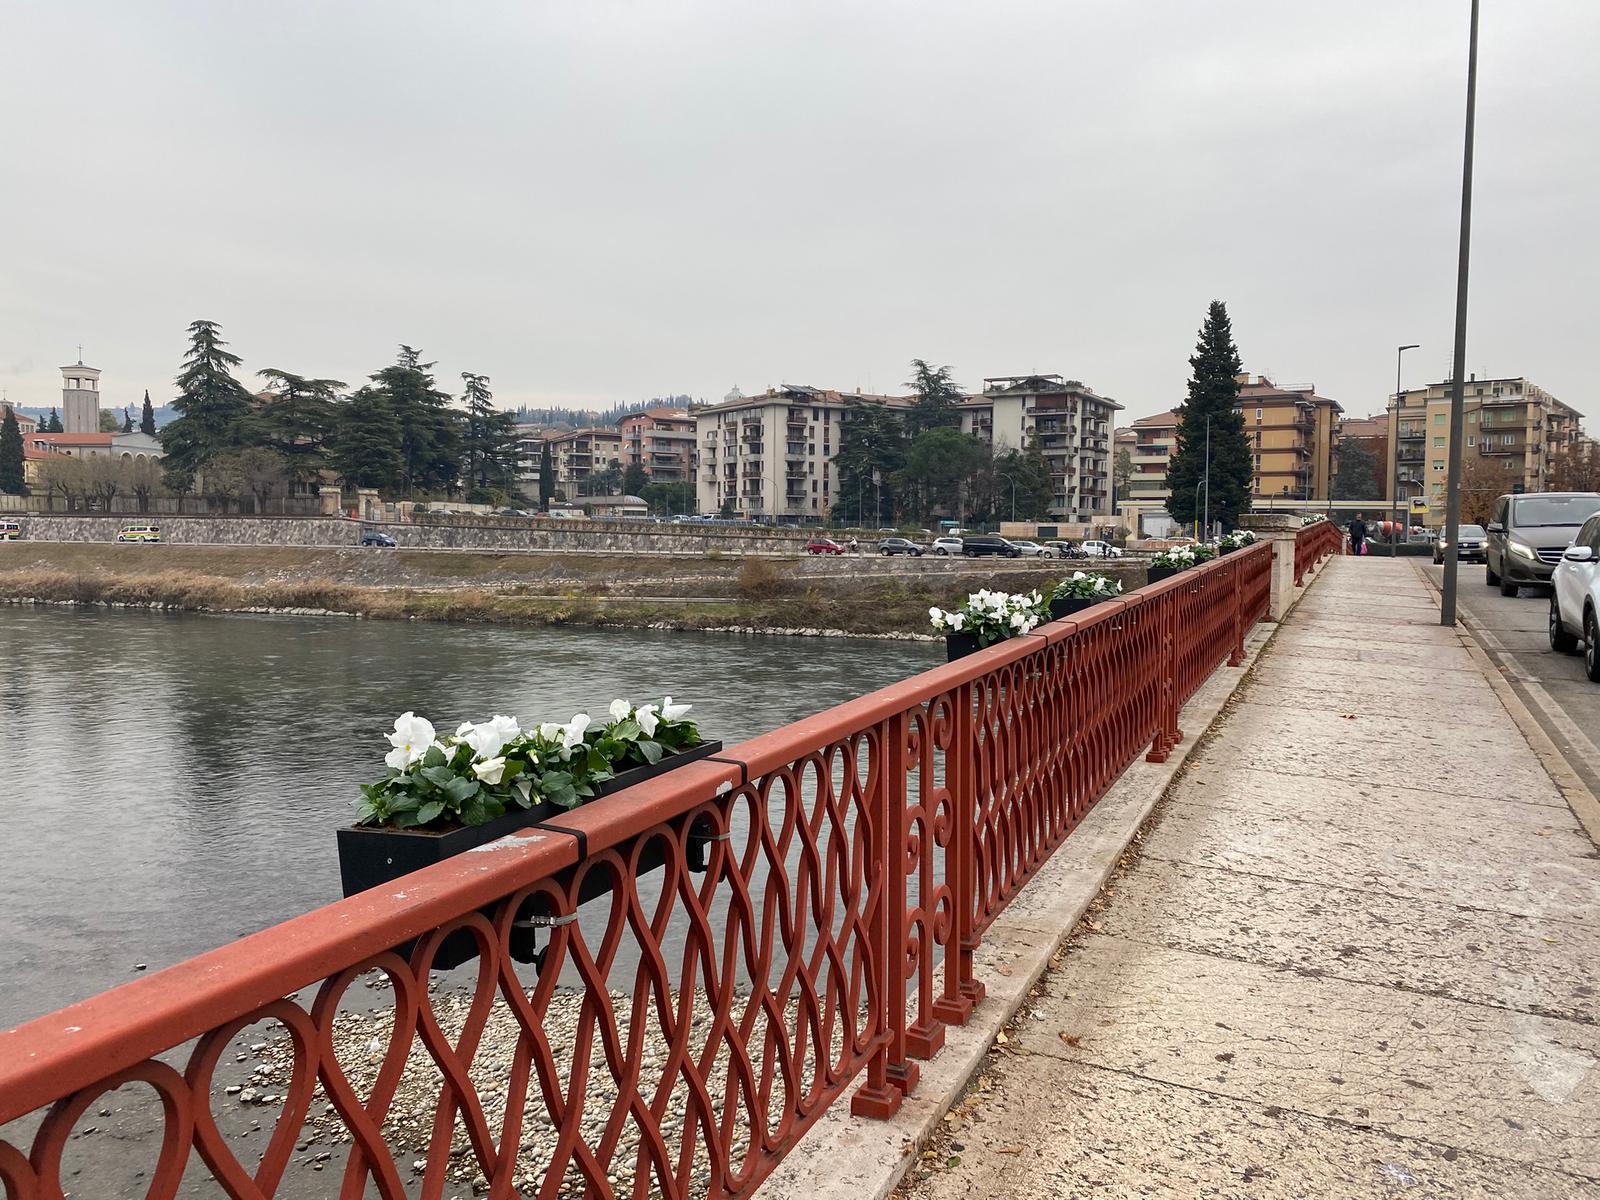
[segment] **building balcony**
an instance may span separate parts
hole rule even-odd
[[[1424,461],[1425,457],[1425,452],[1420,449],[1414,450],[1403,448],[1399,451],[1398,458],[1399,463],[1420,463]]]

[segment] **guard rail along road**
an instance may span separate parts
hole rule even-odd
[[[847,1095],[856,1114],[892,1115],[952,1023],[963,1023],[986,993],[972,958],[984,931],[1139,754],[1161,761],[1180,738],[1179,709],[1222,662],[1241,662],[1247,632],[1267,614],[1274,544],[1266,541],[770,733],[567,814],[571,833],[529,831],[330,905],[0,1034],[0,1179],[9,1200],[62,1196],[64,1155],[74,1131],[140,1091],[154,1119],[148,1147],[116,1150],[145,1168],[138,1190],[160,1199],[191,1190],[234,1197],[460,1195],[474,1178],[493,1196],[749,1196],[824,1111]],[[254,1139],[224,1132],[241,1114],[223,1079],[250,1040],[281,1044],[288,1064]],[[433,957],[449,933],[464,930],[478,945],[475,979],[442,1015],[449,991],[429,989]],[[426,1075],[428,1117],[407,1127],[393,1113],[397,1092],[416,1085]],[[338,1130],[309,1177],[304,1130],[309,1116]],[[353,1051],[341,1034],[357,1001],[380,1006]],[[1296,538],[1296,557],[1334,552],[1319,529]],[[543,942],[534,967],[511,959],[530,927]]]

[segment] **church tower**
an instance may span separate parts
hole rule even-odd
[[[67,433],[98,433],[100,408],[98,384],[101,370],[84,365],[81,359],[76,364],[61,367],[63,378],[62,409],[63,430]]]

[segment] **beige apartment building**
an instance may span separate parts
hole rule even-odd
[[[910,398],[852,393],[786,384],[749,398],[735,392],[719,404],[695,411],[697,504],[702,513],[716,513],[726,506],[742,518],[795,522],[823,521],[838,496],[839,480],[835,460],[848,407],[859,402],[909,407]]]
[[[1552,456],[1564,447],[1582,440],[1581,415],[1523,376],[1480,380],[1473,376],[1464,387],[1463,465],[1475,471],[1485,462],[1504,473],[1506,493],[1519,489],[1532,493],[1547,489]],[[1396,446],[1396,471],[1385,471],[1389,479],[1397,479],[1397,493],[1430,525],[1442,524],[1451,424],[1451,383],[1442,381],[1390,397],[1389,418],[1392,445]]]
[[[1133,421],[1134,444],[1132,450],[1132,473],[1126,507],[1144,512],[1164,510],[1169,496],[1166,479],[1168,464],[1175,450],[1178,419],[1176,412],[1169,410]]]
[[[697,435],[695,418],[683,409],[658,407],[625,416],[618,421],[618,429],[621,439],[621,460],[624,467],[631,465],[641,466],[653,482],[685,482],[694,480]]]
[[[593,427],[544,435],[551,445],[556,487],[569,501],[581,496],[585,483],[591,474],[622,462],[622,434],[614,428]]]
[[[1243,416],[1245,434],[1252,448],[1252,497],[1258,499],[1298,499],[1310,502],[1326,500],[1336,465],[1336,444],[1343,408],[1335,401],[1317,394],[1313,385],[1280,388],[1267,378],[1258,375],[1253,383],[1243,375],[1235,410]]]
[[[1087,521],[1113,513],[1110,465],[1113,422],[1122,405],[1081,383],[1056,374],[985,378],[982,394],[970,397],[962,405],[962,430],[989,444],[993,451],[1022,447],[1031,435],[1037,435],[1047,466],[1052,488],[1051,514],[1068,520]]]

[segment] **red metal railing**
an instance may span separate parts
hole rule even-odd
[[[1305,574],[1323,559],[1331,555],[1343,553],[1344,537],[1342,530],[1330,520],[1322,520],[1300,528],[1295,538],[1294,583],[1296,587],[1302,586]]]
[[[972,957],[983,932],[1139,753],[1160,761],[1180,739],[1179,708],[1221,662],[1241,662],[1246,632],[1267,610],[1273,549],[1265,542],[760,737],[570,814],[573,834],[513,837],[316,911],[0,1035],[0,1179],[10,1200],[88,1193],[175,1196],[180,1184],[238,1198],[312,1194],[440,1197],[477,1182],[491,1196],[748,1196],[815,1120],[865,1075],[850,1102],[855,1113],[888,1116],[915,1085],[918,1067],[985,994]],[[479,945],[476,979],[464,993],[430,989],[433,955],[451,932],[466,929]],[[71,1165],[133,1100],[120,1087],[144,1094],[143,1140],[125,1131],[91,1166],[115,1177],[87,1190]],[[543,930],[548,939],[532,968],[511,959],[513,924]],[[577,910],[585,878],[609,878],[609,893]],[[271,1091],[271,1108],[243,1107],[242,1081]],[[417,939],[408,960],[390,949]]]

